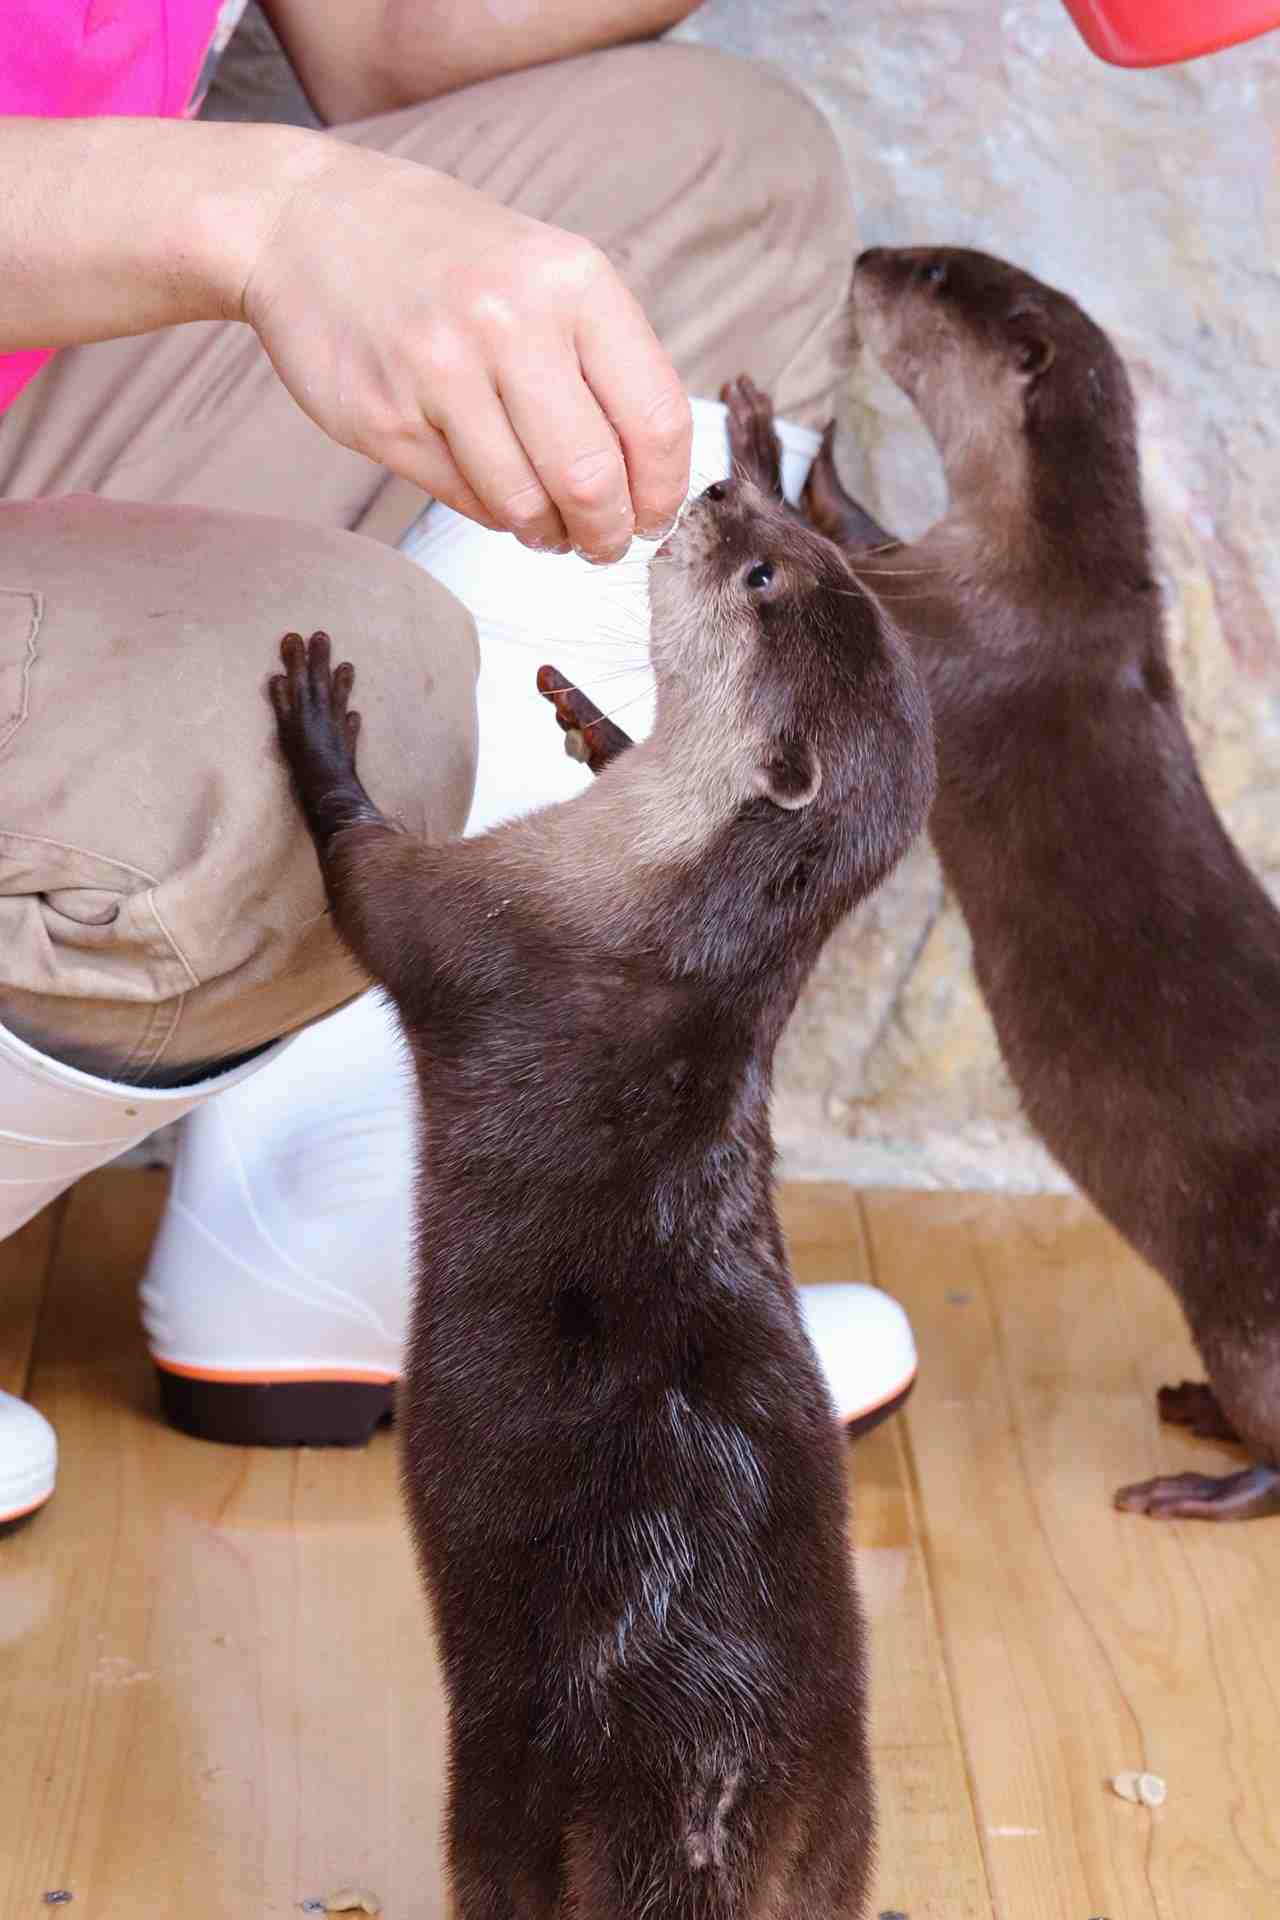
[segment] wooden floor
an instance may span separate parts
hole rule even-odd
[[[922,1379],[908,1412],[851,1451],[859,1571],[873,1627],[874,1714],[883,1842],[874,1913],[926,1920],[1275,1920],[1280,1914],[1280,1520],[1228,1528],[1165,1526],[1112,1513],[1107,1496],[1117,1481],[1215,1459],[1221,1450],[1158,1431],[1151,1407],[1156,1384],[1193,1369],[1188,1345],[1165,1292],[1077,1202],[904,1194],[860,1196],[835,1186],[791,1189],[784,1212],[802,1279],[876,1278],[909,1306],[921,1349]],[[442,1695],[398,1510],[391,1438],[362,1453],[247,1454],[181,1439],[160,1425],[136,1321],[133,1289],[164,1194],[163,1174],[107,1169],[0,1250],[0,1386],[28,1391],[62,1436],[63,1476],[52,1507],[0,1545],[0,1917],[25,1920],[65,1889],[72,1920],[257,1920],[352,1887],[376,1894],[389,1920],[433,1920],[442,1909],[436,1854],[441,1790]],[[1121,1768],[1150,1768],[1167,1778],[1168,1804],[1157,1813],[1116,1799],[1105,1783]]]

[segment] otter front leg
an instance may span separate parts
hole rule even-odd
[[[1250,1519],[1280,1514],[1280,1469],[1259,1465],[1220,1477],[1189,1473],[1161,1477],[1119,1489],[1113,1500],[1118,1509],[1164,1519],[1201,1519],[1220,1522]]]
[[[891,548],[902,544],[846,492],[833,460],[836,422],[828,424],[802,493],[802,503],[806,516],[815,529],[843,548],[855,550]]]
[[[316,631],[305,644],[298,633],[285,634],[279,646],[284,673],[273,676],[268,684],[282,750],[289,766],[295,792],[313,838],[323,869],[328,845],[335,834],[355,825],[372,824],[392,830],[365,790],[355,771],[355,750],[360,724],[359,713],[347,709],[355,672],[348,661],[331,671],[329,635]]]
[[[829,423],[801,495],[802,518],[839,546],[855,550],[892,547],[901,544],[846,492],[834,465],[835,421]],[[722,388],[721,397],[729,412],[729,441],[734,465],[777,499],[782,500],[781,457],[771,398],[744,375]]]
[[[634,744],[632,738],[605,716],[581,690],[572,686],[556,667],[545,665],[537,671],[537,689],[553,706],[558,723],[565,735],[565,751],[568,756],[587,765],[592,773],[598,775],[621,753]]]
[[[284,671],[268,682],[281,745],[296,796],[313,840],[338,933],[367,972],[395,993],[406,970],[424,972],[429,958],[422,950],[428,917],[423,914],[410,930],[397,926],[393,902],[405,895],[407,884],[423,886],[434,851],[387,821],[363,787],[354,764],[361,716],[347,708],[355,671],[347,661],[330,671],[330,638],[318,631],[305,643],[297,633],[286,634],[279,647]]]

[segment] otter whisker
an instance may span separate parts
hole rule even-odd
[[[877,578],[895,578],[922,575],[934,576],[946,573],[947,569],[941,566],[901,568],[892,567],[870,568],[861,564],[860,556],[853,554],[847,554],[850,563],[859,574]]]
[[[645,671],[645,668],[637,666],[599,675],[593,673],[591,677],[594,686],[601,686],[610,684],[634,674]],[[574,685],[554,690],[558,692],[570,691],[582,694],[584,698],[593,699],[594,697],[590,690],[580,685]]]
[[[513,646],[541,652],[556,646],[578,648],[585,646],[609,656],[610,662],[629,659],[642,664],[648,660],[647,637],[610,634],[606,631],[594,627],[587,635],[577,634],[572,637],[544,631],[532,634],[514,629],[505,629],[497,623],[488,622],[489,631],[502,643],[502,647]]]
[[[645,688],[609,711],[600,713],[590,724],[594,725],[602,721],[613,720],[620,713],[636,705],[642,700],[648,697],[649,689]],[[582,692],[585,698],[591,699],[592,695],[577,687],[574,691]]]

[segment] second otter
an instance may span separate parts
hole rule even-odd
[[[1170,1475],[1119,1490],[1117,1505],[1156,1516],[1227,1520],[1280,1512],[1280,915],[1233,845],[1201,782],[1168,664],[1140,484],[1132,400],[1124,366],[1107,337],[1070,298],[1000,260],[958,249],[872,250],[857,261],[852,300],[857,331],[921,412],[945,463],[950,509],[920,541],[901,546],[843,493],[827,445],[811,476],[805,505],[909,631],[933,701],[940,771],[931,835],[972,934],[975,971],[1029,1119],[1080,1187],[1177,1291],[1210,1381],[1161,1389],[1159,1415],[1209,1437],[1239,1440],[1254,1464],[1226,1476]],[[737,450],[751,463],[751,391],[738,393]]]

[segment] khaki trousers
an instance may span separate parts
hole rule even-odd
[[[331,930],[312,848],[288,794],[263,689],[282,632],[325,627],[358,668],[363,772],[378,802],[415,830],[446,836],[464,825],[475,764],[475,632],[457,600],[392,549],[424,501],[412,488],[326,438],[289,399],[247,327],[210,322],[63,352],[0,418],[0,1021],[36,1046],[91,1072],[161,1085],[247,1052],[336,1008],[367,984]],[[605,247],[639,297],[691,391],[708,395],[741,370],[772,390],[780,413],[813,424],[826,418],[838,376],[853,232],[845,174],[833,138],[813,108],[769,71],[699,47],[649,43],[532,69],[332,134],[434,166]]]

